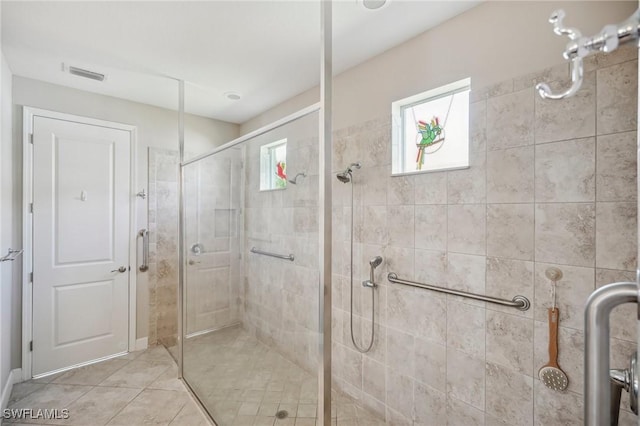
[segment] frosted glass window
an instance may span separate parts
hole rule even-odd
[[[283,139],[275,142],[264,145],[260,147],[260,191],[266,190],[281,189],[286,188],[287,181],[286,174],[286,150],[287,140]]]
[[[466,79],[413,96],[392,103],[393,126],[392,143],[392,174],[400,174],[448,170],[465,168],[469,166],[469,101],[470,79]]]

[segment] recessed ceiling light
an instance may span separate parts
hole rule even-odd
[[[368,9],[370,10],[374,10],[378,9],[382,7],[386,4],[386,0],[362,0],[363,6]]]
[[[241,94],[240,94],[236,92],[228,92],[224,93],[224,95],[227,99],[231,100],[236,101],[241,99]]]

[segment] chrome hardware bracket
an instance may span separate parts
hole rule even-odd
[[[16,258],[22,254],[24,250],[23,249],[15,250],[9,247],[8,252],[5,256],[4,256],[0,258],[0,262],[10,261],[14,261]]]
[[[608,53],[614,51],[620,44],[640,39],[640,8],[633,15],[626,20],[616,25],[607,25],[597,34],[591,37],[584,37],[578,29],[563,26],[563,21],[566,15],[564,10],[558,10],[553,12],[548,21],[554,26],[554,33],[558,35],[567,35],[571,41],[567,45],[563,57],[570,61],[571,73],[571,86],[563,92],[553,94],[549,85],[543,82],[536,85],[536,89],[542,98],[557,100],[573,96],[581,87],[583,80],[583,58],[595,52],[601,51]]]

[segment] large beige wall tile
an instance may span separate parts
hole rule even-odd
[[[485,416],[484,411],[476,408],[448,394],[447,401],[447,425],[484,426],[485,424]]]
[[[487,105],[485,100],[472,103],[469,107],[469,139],[470,151],[471,153],[480,152],[486,150],[486,145],[487,141],[486,134],[486,123]]]
[[[589,296],[595,289],[594,276],[594,270],[589,268],[550,264],[536,263],[535,270],[535,300],[533,306],[536,321],[548,321],[548,309],[553,306],[552,291],[552,282],[545,275],[546,270],[551,267],[560,269],[563,275],[556,285],[556,305],[560,312],[559,325],[582,330],[584,321],[584,307]]]
[[[525,203],[534,201],[534,148],[532,147],[526,147],[492,151],[487,153],[487,203]]]
[[[487,206],[487,255],[491,256],[524,260],[533,260],[534,252],[534,204],[491,204]]]
[[[534,140],[534,90],[530,88],[506,95],[489,98],[487,102],[487,149],[492,150],[532,144]]]
[[[486,326],[486,357],[487,361],[500,365],[529,376],[533,376],[533,320],[519,316],[511,315],[498,312],[487,311]]]
[[[387,201],[388,205],[411,205],[415,204],[415,191],[414,187],[415,183],[415,176],[395,176],[387,178],[388,185],[387,190]]]
[[[570,426],[578,426],[583,425],[583,397],[579,394],[568,392],[560,392],[552,390],[544,386],[539,380],[535,380],[534,391],[535,398],[534,405],[534,424],[537,426],[545,426],[554,424],[558,424]]]
[[[433,285],[442,286],[446,286],[448,279],[448,257],[446,251],[426,250],[415,250],[415,277],[418,281]],[[399,274],[400,279],[404,277]]]
[[[595,256],[595,206],[591,203],[558,203],[556,204],[536,204],[535,219],[535,261],[540,262],[547,262],[581,266],[594,266]]]
[[[416,381],[414,389],[415,413],[414,424],[419,425],[443,425],[447,423],[447,399],[445,393]]]
[[[486,412],[499,418],[504,420],[508,425],[533,425],[533,378],[529,376],[521,374],[499,365],[488,362],[486,364]]]
[[[586,202],[595,200],[595,137],[576,140],[537,145],[535,151],[535,202]]]
[[[486,199],[486,183],[485,176],[486,160],[484,151],[470,154],[469,166],[467,169],[455,170],[447,172],[448,176],[448,194],[447,199],[449,204],[461,204],[484,203]]]
[[[482,205],[449,205],[448,210],[448,229],[447,227],[448,241],[447,246],[449,251],[460,253],[481,255],[486,253],[486,206]]]
[[[449,397],[455,398],[480,410],[484,410],[485,406],[485,366],[484,355],[480,358],[458,351],[454,349],[447,350],[447,393]]]
[[[453,300],[447,301],[447,347],[461,351],[476,357],[484,357],[485,351],[485,312],[484,308],[471,305]]]
[[[598,70],[597,75],[597,131],[599,135],[636,130],[637,124],[638,61],[634,60]]]
[[[637,254],[637,208],[636,203],[613,202],[611,203],[596,203],[596,266],[600,268],[627,270],[636,270]]]
[[[637,143],[637,132],[628,132],[598,136],[597,143],[596,186],[597,201],[635,201],[637,197],[636,183],[637,175],[637,161],[636,157]]]
[[[415,205],[415,247],[421,249],[442,250],[446,250],[447,244],[447,205]]]
[[[543,99],[539,96],[535,96],[535,139],[536,143],[582,138],[595,135],[596,125],[596,72],[585,73],[581,90],[574,96],[560,100],[553,100]],[[567,83],[562,81],[562,85]]]
[[[428,385],[442,392],[446,392],[446,346],[435,342],[423,339],[417,338],[414,345],[415,355],[414,376],[417,381]]]
[[[528,298],[533,304],[534,298],[534,262],[488,257],[486,269],[486,293],[494,297],[500,297],[511,301],[515,295],[521,295]],[[521,311],[508,307],[503,307],[499,305],[487,304],[487,309],[533,318],[533,310]]]
[[[415,245],[415,222],[414,205],[391,205],[387,207],[388,221],[388,244],[394,246],[409,248],[413,248]]]
[[[447,204],[447,184],[448,172],[437,172],[435,173],[423,173],[415,175],[415,183],[414,187],[416,204]]]

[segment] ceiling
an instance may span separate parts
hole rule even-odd
[[[14,74],[79,89],[172,109],[177,109],[177,79],[186,80],[186,112],[240,124],[282,102],[317,85],[319,81],[320,16],[319,2],[311,0],[285,1],[236,1],[95,2],[21,1],[2,1],[2,49]],[[340,73],[477,5],[482,1],[424,1],[390,0],[379,10],[366,10],[360,0],[334,1],[333,20],[333,52],[334,74]],[[83,68],[105,74],[105,82],[92,81],[65,73],[62,64]],[[223,95],[231,91],[241,93],[242,100],[232,102]]]

